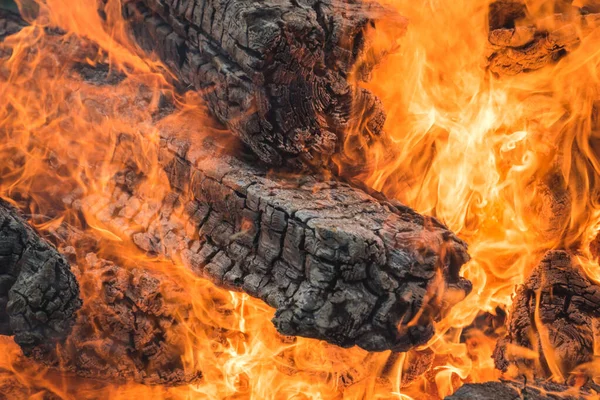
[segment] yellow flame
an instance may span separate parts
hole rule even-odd
[[[194,275],[182,266],[148,259],[113,231],[92,223],[89,232],[106,242],[122,242],[117,258],[167,272],[184,289],[181,301],[191,304],[192,316],[179,316],[185,329],[182,359],[187,369],[204,373],[202,381],[174,388],[133,384],[99,386],[70,377],[55,379],[51,372],[23,360],[14,344],[2,338],[1,380],[16,380],[31,396],[47,391],[63,398],[252,398],[256,399],[281,398],[437,398],[450,394],[463,382],[483,382],[499,376],[490,357],[496,340],[472,329],[465,341],[462,334],[479,313],[510,307],[515,286],[521,283],[549,248],[580,247],[581,263],[588,276],[600,283],[600,269],[587,250],[600,227],[598,182],[600,178],[599,135],[594,121],[599,92],[600,32],[589,31],[576,48],[557,63],[535,72],[497,79],[486,70],[488,2],[473,0],[440,1],[384,0],[386,4],[409,18],[411,24],[404,38],[378,38],[393,41],[401,47],[381,63],[366,86],[382,99],[388,115],[385,142],[370,144],[365,172],[359,177],[370,186],[423,212],[437,217],[469,242],[472,259],[461,273],[473,282],[473,292],[438,324],[435,338],[425,347],[435,353],[434,369],[407,388],[401,384],[407,356],[394,357],[388,352],[373,355],[359,349],[341,349],[315,340],[282,338],[269,323],[274,310],[244,294],[222,291]],[[46,222],[33,220],[42,231],[75,218],[77,203],[68,195],[104,193],[115,174],[113,149],[124,134],[138,139],[130,156],[147,177],[145,194],[158,202],[166,190],[163,173],[157,162],[158,133],[152,115],[161,95],[173,96],[169,73],[158,61],[144,54],[129,40],[118,0],[107,1],[105,22],[98,16],[96,1],[40,0],[40,13],[33,25],[6,39],[1,48],[12,51],[0,66],[0,131],[4,139],[0,149],[0,193],[36,214],[50,217]],[[111,88],[91,86],[74,75],[65,59],[93,64],[108,61],[111,71],[124,73],[128,78]],[[180,111],[171,117],[174,124],[188,112],[205,124],[204,135],[222,134],[208,119],[201,101],[191,94],[176,99]],[[68,34],[60,38],[62,51],[54,54],[56,38],[41,29],[45,26],[58,26]],[[97,45],[79,59],[77,36]],[[223,328],[234,333],[219,342],[209,333],[211,327]],[[548,14],[538,1],[527,2],[531,13]]]

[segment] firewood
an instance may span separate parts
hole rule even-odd
[[[172,385],[190,382],[202,376],[198,371],[185,371],[182,362],[186,329],[181,323],[191,312],[191,305],[182,300],[184,296],[178,284],[166,274],[139,266],[127,268],[96,256],[98,240],[71,227],[61,225],[51,237],[56,244],[62,246],[62,254],[26,226],[16,210],[1,201],[0,206],[0,264],[10,270],[25,262],[28,267],[46,260],[43,269],[33,275],[24,274],[27,268],[21,267],[21,275],[8,293],[0,292],[0,304],[7,305],[0,315],[0,335],[15,335],[15,340],[29,358],[63,372],[71,372],[83,377],[115,381],[134,381],[146,384],[165,384]],[[30,312],[30,308],[39,307],[40,299],[44,309],[51,309],[52,303],[63,308],[52,312]],[[11,315],[11,308],[23,307],[21,293],[26,293],[27,310]],[[59,294],[49,302],[39,290],[50,293],[50,289]],[[2,274],[0,282],[9,286],[12,276]],[[83,303],[78,297],[68,298],[69,293],[79,294],[80,286]],[[75,266],[73,275],[69,269],[67,259]],[[45,281],[51,285],[48,291],[41,286]],[[6,322],[9,318],[13,328],[19,331],[12,331]],[[60,271],[63,275],[54,277],[55,271]],[[35,338],[34,343],[23,339]],[[215,340],[220,339],[215,332]],[[68,285],[61,282],[67,280]]]
[[[273,173],[252,160],[246,161],[229,154],[212,139],[203,139],[194,120],[185,121],[180,117],[161,122],[161,163],[168,175],[172,191],[157,200],[155,192],[145,196],[129,183],[116,188],[110,195],[89,196],[82,201],[84,211],[114,232],[129,238],[146,252],[179,259],[199,274],[228,289],[241,290],[264,301],[278,310],[273,321],[280,333],[322,339],[344,347],[356,345],[372,351],[387,350],[404,351],[426,342],[434,334],[433,323],[453,303],[470,291],[470,282],[459,276],[460,266],[468,260],[465,244],[434,218],[426,217],[398,203],[379,200],[347,184],[312,175],[294,176]]]
[[[547,400],[583,400],[586,398],[585,394],[573,394],[573,390],[569,391],[569,387],[562,385],[549,382],[541,382],[536,386],[522,382],[506,381],[494,381],[483,383],[469,383],[465,384],[452,395],[445,398],[447,400]]]
[[[37,347],[32,350],[30,356],[37,361],[65,372],[72,372],[83,377],[108,380],[112,382],[131,380],[146,384],[165,384],[172,385],[190,382],[200,377],[199,373],[192,371],[186,372],[182,365],[184,329],[176,315],[185,315],[190,312],[190,305],[182,301],[181,289],[165,274],[143,268],[127,269],[89,253],[79,265],[81,269],[78,278],[84,301],[69,338],[52,349]]]
[[[498,75],[514,75],[524,72],[534,71],[558,61],[576,48],[584,37],[588,35],[600,25],[600,9],[589,5],[579,8],[573,6],[566,1],[560,1],[552,2],[552,10],[543,9],[539,10],[527,6],[526,1],[516,0],[498,0],[490,4],[489,21],[489,39],[491,50],[488,59],[488,67],[490,71]]]
[[[224,287],[244,291],[267,302],[277,310],[274,322],[282,334],[319,338],[345,347],[358,345],[366,349],[404,351],[426,342],[434,334],[433,322],[441,317],[448,308],[471,290],[471,283],[459,276],[460,266],[469,259],[465,244],[434,218],[425,217],[402,205],[373,197],[362,190],[326,177],[310,174],[302,176],[271,172],[255,158],[220,154],[224,147],[236,147],[230,142],[223,144],[206,139],[206,127],[198,125],[198,120],[179,113],[173,118],[164,120],[155,127],[162,131],[161,164],[168,176],[160,184],[173,185],[166,197],[155,191],[145,195],[137,191],[136,180],[143,177],[144,168],[116,175],[114,191],[94,194],[82,199],[70,196],[72,211],[81,210],[151,254],[172,257]],[[136,149],[124,134],[119,140],[114,159],[128,168],[138,160],[143,160],[146,153],[120,154],[120,146]],[[98,85],[106,74],[81,74],[81,80],[92,76],[90,85]],[[85,91],[78,80],[78,96],[99,95],[91,87]],[[63,42],[51,40],[47,44],[59,46],[53,53],[59,54]],[[101,109],[102,99],[93,100],[98,113],[110,111]],[[123,104],[142,104],[126,97],[119,99]],[[85,51],[72,44],[75,52],[84,55]],[[143,147],[152,144],[145,140]]]
[[[26,222],[16,209],[0,199],[0,335],[14,335],[15,342],[20,345],[25,353],[29,353],[35,345],[44,348],[53,346],[68,335],[74,322],[76,311],[80,308],[79,287],[67,261],[52,245],[40,237],[36,231]]]
[[[346,131],[355,130],[368,138],[378,137],[386,116],[378,99],[369,92],[353,84],[353,80],[365,80],[378,59],[391,49],[380,44],[386,42],[392,45],[405,29],[405,19],[374,3],[354,0],[300,1],[261,1],[191,0],[185,1],[163,0],[127,0],[123,12],[131,22],[133,34],[144,49],[155,52],[176,74],[182,83],[201,92],[213,114],[246,143],[265,162],[273,165],[306,163],[319,165],[326,161],[336,152]]]
[[[494,354],[495,364],[498,369],[505,371],[513,364],[521,374],[542,378],[552,375],[562,376],[565,380],[577,372],[577,368],[593,359],[595,338],[599,328],[598,321],[600,314],[600,287],[589,279],[571,255],[564,251],[549,251],[525,283],[518,290],[507,323],[507,336],[498,342]],[[531,350],[528,355],[526,349]]]

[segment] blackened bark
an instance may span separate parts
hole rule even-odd
[[[136,182],[144,168],[119,175],[117,188],[107,194],[97,194],[72,203],[73,209],[82,204],[86,216],[92,216],[150,253],[165,255],[182,261],[196,272],[227,288],[244,291],[265,301],[278,310],[274,322],[283,334],[318,338],[343,346],[358,345],[366,349],[403,351],[424,343],[434,334],[433,322],[470,290],[470,283],[459,276],[460,267],[468,258],[465,244],[435,219],[422,216],[403,205],[376,198],[357,188],[317,175],[293,176],[273,173],[253,159],[221,153],[223,149],[202,138],[206,131],[196,120],[185,121],[185,115],[178,116],[164,121],[156,128],[162,130],[161,163],[169,178],[172,192],[165,197],[137,191]],[[127,166],[144,157],[144,152],[120,158]],[[102,75],[94,76],[93,80],[102,80]]]
[[[199,274],[226,288],[243,291],[266,302],[277,310],[274,323],[281,333],[322,339],[344,347],[356,345],[372,351],[386,350],[405,351],[430,339],[434,332],[433,323],[453,303],[470,291],[470,283],[459,276],[460,266],[469,259],[465,244],[435,219],[423,216],[400,204],[379,200],[347,184],[308,175],[302,176],[277,175],[253,163],[226,154],[209,139],[195,138],[180,120],[164,121],[161,145],[161,162],[169,177],[173,192],[160,199],[138,196],[130,184],[114,190],[109,197],[93,196],[84,199],[84,210],[114,231],[130,237],[143,250],[181,260]]]
[[[569,390],[569,387],[549,382],[540,382],[540,386],[534,386],[525,384],[521,382],[507,381],[493,381],[491,382],[470,384],[470,383],[465,384],[452,395],[445,398],[447,400],[560,400],[584,400],[589,393],[583,393],[580,395],[574,395],[572,390]]]
[[[128,269],[101,258],[90,252],[79,264],[81,271],[78,278],[84,300],[83,306],[78,315],[72,331],[67,340],[50,349],[41,347],[34,348],[30,354],[33,359],[44,364],[88,378],[116,381],[132,380],[146,384],[161,384],[174,385],[189,382],[200,377],[197,371],[185,372],[182,360],[184,353],[185,328],[177,317],[189,314],[191,306],[182,301],[181,289],[165,274],[143,268]]]
[[[16,342],[27,355],[34,346],[52,347],[69,334],[75,318],[76,311],[80,308],[79,287],[66,259],[52,245],[41,238],[33,228],[29,226],[16,209],[0,199],[0,335],[13,335]]]
[[[592,360],[594,355],[594,342],[599,328],[597,319],[600,315],[600,287],[588,279],[571,255],[564,251],[549,251],[540,264],[532,273],[525,284],[518,289],[507,323],[507,336],[498,342],[494,354],[496,367],[505,372],[511,364],[516,365],[520,372],[540,378],[549,377],[552,373],[554,364],[565,379],[579,366]],[[524,357],[522,351],[512,351],[516,346],[537,351],[539,358]]]
[[[388,50],[380,48],[381,41],[371,47],[371,38],[377,34],[393,36],[391,43],[403,32],[406,23],[404,19],[376,4],[354,0],[299,1],[201,0],[176,1],[172,0],[128,0],[123,12],[130,21],[134,35],[145,50],[154,51],[176,73],[183,83],[201,92],[213,114],[246,143],[265,162],[273,165],[306,163],[319,165],[327,161],[341,143],[344,132],[352,129],[372,139],[380,134],[386,116],[378,99],[369,92],[352,84],[351,79],[366,79],[379,58]]]
[[[488,69],[498,75],[514,75],[524,72],[533,71],[556,62],[571,52],[580,44],[581,40],[600,24],[600,6],[586,5],[582,7],[574,7],[567,1],[563,0],[548,2],[546,7],[535,8],[528,8],[523,0],[497,0],[490,5],[489,22],[489,40],[491,47],[491,53],[488,57]]]

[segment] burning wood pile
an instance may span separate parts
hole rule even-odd
[[[600,288],[597,233],[600,229],[597,87],[596,22],[600,7],[593,2],[497,0],[488,4],[465,0],[443,10],[398,0],[375,2],[359,0],[298,1],[104,0],[67,5],[63,0],[19,2],[20,15],[0,10],[0,127],[0,191],[0,331],[4,353],[0,358],[0,394],[7,398],[118,398],[135,395],[147,398],[292,398],[296,396],[335,398],[593,398],[600,395],[597,357],[600,310]],[[444,39],[430,28],[452,22],[462,26]]]

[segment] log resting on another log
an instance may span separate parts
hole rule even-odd
[[[518,289],[507,324],[507,336],[498,342],[494,354],[496,367],[505,372],[513,364],[519,373],[537,378],[544,378],[553,375],[561,375],[564,379],[585,373],[585,363],[591,362],[594,357],[595,342],[600,326],[598,322],[600,315],[600,286],[590,281],[571,255],[564,251],[549,251],[540,264],[532,273],[527,282]]]
[[[556,62],[576,48],[584,37],[588,35],[600,25],[600,7],[596,5],[587,5],[580,7],[572,6],[569,1],[559,0],[552,2],[552,9],[528,7],[527,1],[515,0],[498,0],[490,4],[489,19],[489,40],[491,47],[488,59],[488,69],[498,75],[514,75],[524,72],[533,71]]]
[[[404,206],[377,199],[361,190],[332,180],[309,175],[304,177],[272,174],[254,158],[246,160],[217,152],[218,148],[203,140],[206,128],[184,113],[163,120],[157,128],[162,130],[161,162],[173,187],[167,196],[137,191],[136,181],[146,167],[140,166],[137,172],[131,164],[138,160],[148,164],[142,151],[129,155],[122,152],[121,147],[136,150],[136,144],[122,134],[113,158],[130,168],[115,178],[118,184],[114,192],[76,200],[71,206],[82,205],[87,216],[104,222],[148,252],[172,257],[183,261],[197,272],[228,288],[246,291],[278,309],[274,322],[282,333],[320,338],[343,346],[359,345],[370,350],[405,350],[426,342],[433,334],[433,323],[450,306],[470,291],[470,283],[459,276],[460,267],[468,258],[465,244],[435,219],[422,216]],[[80,82],[77,95],[93,97],[97,92],[85,89]],[[102,84],[104,74],[92,74],[93,85]],[[132,98],[128,105],[141,106]],[[102,101],[95,103],[100,114]],[[81,74],[84,80],[91,74]]]
[[[38,346],[51,348],[68,335],[75,319],[75,313],[80,308],[79,287],[67,261],[51,244],[41,238],[23,218],[16,209],[0,198],[0,335],[14,335],[15,342],[20,345],[25,354],[30,353],[33,347]]]
[[[360,0],[276,0],[251,1],[247,0],[127,0],[124,7],[124,15],[130,20],[134,36],[144,49],[156,52],[184,84],[194,88],[202,93],[212,113],[247,144],[265,162],[272,165],[323,164],[336,152],[346,131],[353,130],[372,139],[380,134],[386,117],[379,100],[369,92],[353,84],[351,80],[366,80],[372,68],[405,30],[406,20],[374,3]]]
[[[153,192],[148,195],[138,194],[131,182],[107,195],[89,196],[82,201],[85,213],[118,234],[130,238],[143,250],[181,260],[199,274],[226,288],[243,291],[264,301],[278,310],[273,321],[280,333],[321,339],[345,347],[356,345],[371,351],[387,350],[404,351],[427,342],[434,333],[433,322],[451,305],[471,290],[471,283],[459,276],[460,267],[469,259],[465,244],[437,220],[420,215],[406,206],[377,199],[362,191],[343,183],[309,176],[277,175],[257,165],[226,154],[212,140],[199,137],[195,120],[167,119],[161,125],[160,161],[168,175],[172,191],[162,198]]]

